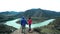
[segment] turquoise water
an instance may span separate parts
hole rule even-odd
[[[48,19],[50,20],[46,20],[46,21],[34,24],[31,25],[32,28],[35,28],[47,25],[55,20],[56,19]],[[20,29],[21,25],[16,23],[16,21],[20,20],[18,19],[14,19],[16,20],[9,21],[8,20],[5,24],[9,26],[16,27],[14,28]],[[28,27],[28,25],[25,26]]]

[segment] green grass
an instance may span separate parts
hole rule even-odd
[[[60,31],[56,29],[51,25],[49,25],[42,27],[38,28],[34,28],[34,31],[36,31],[40,33],[41,34],[60,34]]]

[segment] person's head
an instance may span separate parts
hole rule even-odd
[[[31,19],[31,17],[28,18]]]
[[[25,19],[24,15],[22,18],[23,19]]]

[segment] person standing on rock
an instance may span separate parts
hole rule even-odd
[[[22,17],[21,20],[21,21],[22,33],[26,32],[25,31],[25,27],[27,23],[26,19],[24,18],[26,17]]]
[[[29,33],[31,31],[31,27],[32,21],[31,16],[28,20],[29,29]]]

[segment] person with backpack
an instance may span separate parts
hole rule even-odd
[[[31,27],[32,21],[31,16],[28,20],[29,29],[29,33],[31,31]]]
[[[22,17],[21,20],[21,24],[20,22],[22,29],[22,33],[25,33],[25,27],[27,23],[26,19],[24,18],[26,17]]]

